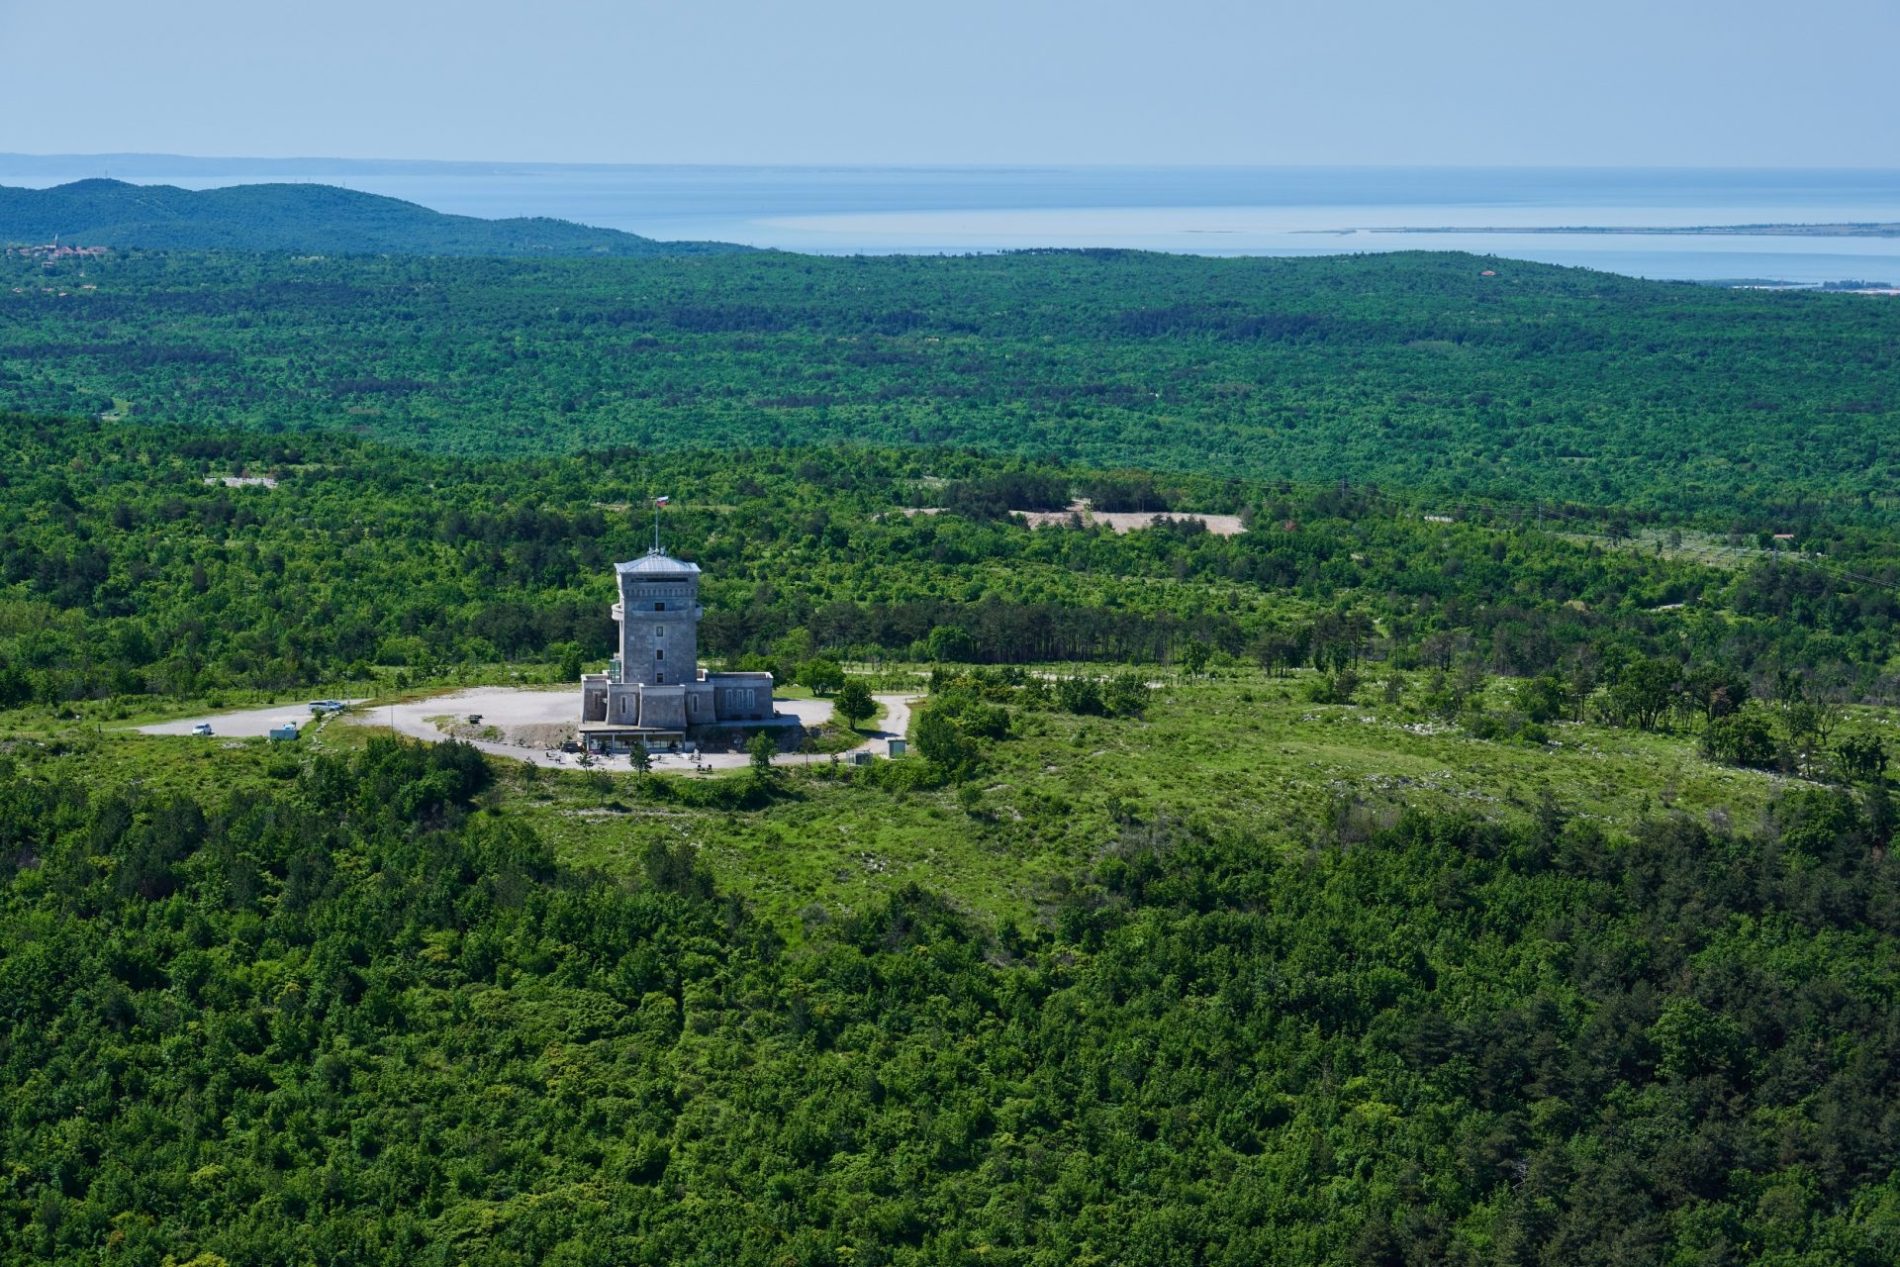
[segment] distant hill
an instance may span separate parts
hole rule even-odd
[[[74,244],[148,249],[526,257],[549,256],[654,256],[747,250],[731,244],[663,242],[623,232],[544,217],[492,220],[441,213],[403,200],[319,184],[255,184],[194,191],[166,185],[138,185],[110,179],[86,179],[43,190],[0,186],[0,243],[39,244],[56,236]]]

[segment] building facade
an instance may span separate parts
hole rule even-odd
[[[581,742],[593,751],[629,750],[637,741],[652,749],[677,747],[697,728],[773,721],[773,675],[765,672],[705,673],[697,663],[697,625],[702,613],[698,600],[700,568],[655,549],[641,558],[616,565],[618,599],[611,611],[619,627],[617,651],[606,672],[582,677]]]

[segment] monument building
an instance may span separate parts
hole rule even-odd
[[[700,567],[665,554],[657,545],[641,558],[616,565],[618,600],[611,609],[619,628],[617,650],[606,672],[582,675],[581,744],[594,751],[629,751],[637,741],[649,748],[677,748],[695,728],[773,721],[773,676],[768,672],[704,672],[697,663],[697,625],[703,611],[698,602]]]

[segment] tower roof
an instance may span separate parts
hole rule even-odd
[[[682,576],[698,575],[701,570],[696,564],[678,559],[656,549],[635,560],[618,563],[615,570],[619,574]]]

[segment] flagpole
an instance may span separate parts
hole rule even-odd
[[[662,508],[670,502],[670,496],[651,497],[654,517],[654,530],[652,552],[656,554],[660,553],[661,548],[660,535],[660,513]]]

